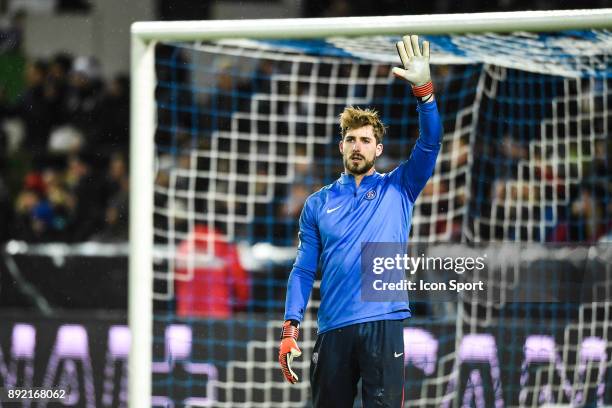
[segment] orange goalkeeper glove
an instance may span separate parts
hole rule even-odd
[[[286,320],[282,326],[281,340],[279,352],[279,360],[283,374],[286,380],[292,384],[297,383],[298,378],[294,371],[292,370],[291,365],[294,358],[302,355],[301,351],[297,345],[297,341],[299,333],[298,322],[294,320]]]

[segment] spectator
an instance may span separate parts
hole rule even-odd
[[[101,183],[99,179],[93,170],[90,162],[90,158],[82,155],[69,157],[66,178],[69,191],[74,195],[76,202],[73,219],[72,220],[71,237],[73,241],[84,241],[91,237],[101,226],[102,210],[104,204],[103,191],[100,187]]]
[[[22,119],[25,127],[25,140],[24,144],[34,156],[40,156],[45,153],[49,133],[54,122],[53,112],[50,101],[49,89],[46,86],[45,80],[47,73],[47,64],[43,61],[38,61],[28,62],[26,69],[26,89],[23,94],[19,97],[15,104],[9,105],[6,103],[0,104],[0,118],[11,117],[18,117]]]
[[[124,242],[128,240],[128,231],[129,227],[128,223],[129,203],[129,195],[127,190],[123,190],[110,199],[105,212],[105,223],[102,231],[96,234],[92,238],[92,240],[102,242]]]
[[[235,82],[231,72],[231,67],[228,63],[219,68],[215,93],[211,94],[207,104],[206,110],[210,112],[210,123],[206,125],[212,130],[230,130],[232,112],[238,108],[237,99],[233,93],[237,92]]]
[[[249,278],[240,261],[237,246],[230,242],[226,241],[219,231],[210,229],[203,225],[196,225],[194,229],[178,247],[175,275],[176,305],[178,316],[222,318],[230,318],[233,312],[244,307],[248,301],[250,289]]]
[[[117,75],[110,83],[106,94],[101,102],[99,123],[101,127],[99,130],[100,140],[97,142],[107,151],[120,150],[127,153],[129,142],[129,121],[130,109],[129,81],[127,77],[122,75]]]
[[[109,163],[108,170],[105,182],[105,196],[109,197],[106,205],[103,230],[95,235],[91,238],[96,241],[107,242],[120,242],[127,241],[128,237],[129,192],[129,182],[126,164],[122,154],[116,152],[111,158]]]
[[[211,131],[220,130],[229,130],[232,125],[232,114],[237,111],[250,109],[252,92],[264,92],[270,85],[270,76],[273,71],[274,67],[269,61],[262,61],[257,67],[253,74],[253,79],[245,80],[240,80],[240,69],[230,61],[222,61],[217,69],[216,84],[215,89],[208,97],[203,108],[205,113],[202,127]],[[268,112],[271,107],[269,102],[258,101],[258,112]],[[259,131],[265,133],[269,127],[268,123],[262,121],[257,124]]]
[[[271,79],[275,72],[275,65],[273,61],[265,59],[262,59],[258,64],[253,74],[253,80],[251,85],[253,88],[253,92],[257,93],[261,93],[268,94],[272,92],[272,88]]]
[[[103,85],[100,77],[101,73],[99,64],[95,58],[79,57],[75,59],[70,76],[70,84],[67,93],[65,111],[65,119],[83,132],[86,138],[88,147],[92,150],[95,148],[99,139],[100,127],[100,114]]]
[[[548,241],[557,242],[595,242],[602,236],[606,234],[607,227],[601,203],[596,200],[591,187],[583,186],[577,199],[572,202],[570,212],[569,219],[565,222],[561,222],[553,231]]]
[[[76,199],[67,189],[61,174],[59,170],[53,167],[48,167],[43,170],[43,181],[45,186],[47,198],[51,206],[54,216],[53,224],[54,240],[59,241],[65,241],[69,239],[69,232],[70,222],[74,214],[76,206]]]
[[[67,105],[67,101],[69,86],[69,76],[72,64],[72,58],[70,55],[63,53],[58,53],[51,59],[47,76],[47,85],[49,89],[49,101],[54,114],[60,123],[65,123],[67,119],[65,110]]]
[[[40,201],[40,197],[35,191],[26,189],[21,191],[17,197],[15,205],[15,217],[13,225],[12,237],[18,240],[22,240],[30,242],[37,242],[38,238],[35,232],[33,222],[33,213]]]
[[[290,188],[289,196],[282,209],[282,215],[289,218],[294,220],[298,219],[302,210],[304,203],[306,199],[311,193],[310,187],[308,187],[301,183],[293,183]]]
[[[112,198],[121,191],[128,191],[128,173],[127,164],[122,153],[115,153],[111,155],[108,166],[108,170],[106,175],[104,191],[105,197]]]
[[[0,28],[0,53],[20,52],[22,47],[23,39],[24,24],[25,12],[19,10],[10,19],[8,26]]]
[[[34,171],[27,174],[24,180],[23,188],[16,201],[15,210],[16,217],[12,234],[12,238],[33,242],[64,241],[68,239],[69,228],[69,222],[74,211],[75,199],[66,189],[59,171],[49,165],[42,172]]]

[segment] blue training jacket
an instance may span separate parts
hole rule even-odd
[[[299,242],[296,259],[289,277],[285,307],[285,320],[292,319],[302,321],[319,264],[321,268],[321,301],[318,313],[318,329],[320,333],[352,324],[380,320],[392,320],[410,317],[409,302],[365,302],[361,300],[361,242],[408,242],[413,207],[416,199],[433,172],[443,132],[435,101],[418,105],[420,135],[409,159],[389,173],[381,174],[376,172],[363,178],[358,188],[353,176],[343,173],[339,179],[308,197],[305,203],[300,219]]]

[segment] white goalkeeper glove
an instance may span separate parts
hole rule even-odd
[[[422,52],[419,44],[418,35],[407,35],[395,44],[404,68],[393,67],[393,74],[408,81],[412,86],[414,95],[424,101],[428,101],[433,91],[433,85],[431,81],[431,77],[429,65],[430,53],[429,41],[423,41],[423,47]]]

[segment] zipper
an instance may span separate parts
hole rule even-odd
[[[357,196],[358,187],[357,187],[354,178],[353,180],[353,201],[351,209],[351,211],[354,211],[356,209],[359,199],[358,201]]]

